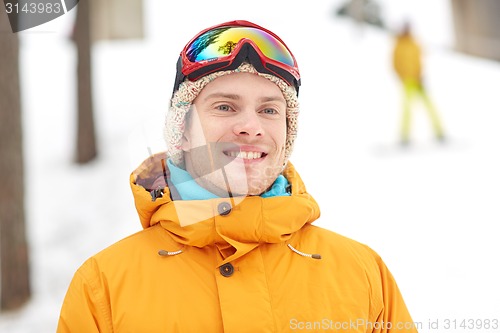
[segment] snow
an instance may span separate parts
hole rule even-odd
[[[428,323],[450,319],[500,319],[500,271],[498,260],[497,224],[500,220],[500,162],[497,156],[500,139],[497,89],[500,85],[500,63],[454,53],[449,3],[443,0],[380,0],[389,27],[394,30],[404,18],[411,18],[425,50],[426,80],[429,92],[443,121],[448,140],[444,145],[434,142],[425,110],[420,106],[414,111],[413,144],[405,150],[397,146],[401,99],[400,88],[391,67],[390,56],[392,41],[388,34],[378,29],[357,26],[352,22],[334,17],[332,13],[342,1],[255,1],[243,8],[228,1],[190,1],[189,6],[197,9],[188,13],[185,3],[147,0],[145,9],[147,38],[143,41],[98,42],[94,48],[95,111],[100,157],[89,165],[79,166],[73,163],[75,115],[75,50],[68,37],[74,17],[72,12],[44,25],[21,33],[21,62],[26,170],[26,203],[33,297],[21,310],[0,314],[0,333],[54,332],[63,298],[73,274],[85,259],[116,241],[140,229],[128,183],[129,173],[151,152],[161,151],[163,118],[171,92],[177,55],[184,43],[201,29],[220,22],[241,18],[266,26],[283,37],[298,59],[303,79],[299,135],[292,161],[322,209],[322,215],[317,224],[368,244],[382,256],[396,278],[415,322],[423,324],[420,332],[437,332]]]

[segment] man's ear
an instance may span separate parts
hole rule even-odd
[[[191,133],[192,129],[192,121],[194,110],[194,105],[191,105],[190,110],[186,113],[185,118],[184,131],[181,140],[181,149],[185,152],[189,151],[192,147],[192,141],[190,133]],[[193,117],[196,118],[196,115]]]
[[[197,112],[195,105],[192,105],[189,111],[186,115],[185,120],[185,129],[183,135],[181,139],[181,148],[184,152],[188,152],[200,146],[206,145],[207,143],[205,138],[202,124]]]
[[[187,135],[186,134],[186,130],[183,134],[181,141],[181,149],[185,152],[190,150],[191,148],[191,144],[189,139]],[[188,131],[190,130],[186,128],[187,132]]]

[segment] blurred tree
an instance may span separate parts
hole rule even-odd
[[[8,18],[4,11],[0,11],[0,172],[2,180],[0,195],[0,310],[12,310],[18,308],[28,300],[30,295],[28,248],[26,237],[24,203],[24,178],[20,89],[19,66],[19,46],[17,34],[13,33],[9,24]]]
[[[97,150],[95,128],[93,112],[92,81],[92,77],[91,73],[92,65],[91,47],[92,45],[91,36],[90,13],[90,5],[89,1],[80,1],[78,5],[75,26],[73,34],[73,39],[76,45],[77,51],[77,87],[78,110],[77,127],[76,160],[77,163],[86,163],[94,159],[97,155]]]
[[[498,19],[500,14],[500,1],[496,0],[479,0],[475,1],[459,0],[450,0],[452,12],[456,50],[467,54],[493,60],[500,61],[500,20]]]
[[[143,5],[142,0],[89,0],[87,1],[78,1],[76,20],[72,37],[77,49],[77,83],[78,89],[77,93],[78,105],[76,154],[76,162],[83,164],[92,160],[98,155],[93,107],[92,84],[92,48],[93,42],[100,40],[143,38]]]
[[[144,38],[144,18],[143,16],[144,8],[143,0],[89,0],[91,9],[90,13],[92,21],[91,27],[92,39],[93,42],[100,41],[106,41],[130,39],[140,40]]]

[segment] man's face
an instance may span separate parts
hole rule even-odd
[[[182,145],[187,170],[200,185],[216,195],[224,197],[231,196],[258,195],[266,191],[273,183],[282,170],[284,161],[286,134],[286,102],[280,89],[271,81],[252,73],[232,73],[218,78],[206,85],[194,101],[187,122]]]

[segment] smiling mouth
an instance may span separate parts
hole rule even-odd
[[[249,160],[259,159],[264,157],[268,155],[267,154],[262,152],[242,151],[227,151],[223,153],[230,157],[235,158],[239,158]]]

